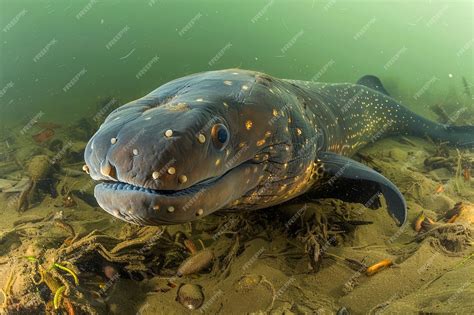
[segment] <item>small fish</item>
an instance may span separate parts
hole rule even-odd
[[[367,275],[369,276],[373,275],[383,269],[392,265],[394,263],[389,259],[385,259],[375,264],[368,267],[366,271]]]

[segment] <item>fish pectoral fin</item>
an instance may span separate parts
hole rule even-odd
[[[407,214],[406,202],[403,196],[396,186],[389,180],[379,173],[363,164],[346,157],[330,152],[319,152],[317,163],[322,165],[323,172],[321,179],[315,187],[314,192],[318,198],[336,198],[344,201],[361,203],[370,208],[376,206],[380,206],[379,202],[379,198],[382,194],[386,202],[389,213],[397,222],[399,226],[405,222]]]

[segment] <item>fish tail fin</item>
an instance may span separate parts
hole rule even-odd
[[[428,137],[435,141],[443,142],[447,142],[449,145],[464,148],[474,148],[474,126],[470,125],[464,125],[460,126],[440,124],[423,118],[414,114],[413,119],[407,123],[406,130],[406,134],[424,137]]]
[[[379,78],[373,75],[365,75],[357,81],[357,84],[363,85],[372,89],[390,98],[389,106],[396,108],[399,113],[400,121],[395,122],[392,128],[392,134],[400,134],[411,135],[421,137],[428,137],[435,141],[446,142],[450,145],[465,148],[474,148],[474,126],[470,125],[458,126],[441,124],[424,118],[411,111],[394,100],[387,91]]]

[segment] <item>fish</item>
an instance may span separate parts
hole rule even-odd
[[[406,201],[397,187],[386,177],[367,166],[352,159],[355,153],[368,144],[391,135],[411,135],[446,142],[453,146],[468,148],[474,147],[474,126],[451,126],[439,124],[419,116],[392,98],[377,76],[366,75],[355,83],[329,83],[277,78],[260,72],[238,69],[227,69],[197,73],[173,80],[159,87],[143,97],[119,107],[111,112],[88,142],[84,154],[86,172],[99,183],[94,187],[94,195],[100,207],[121,220],[140,225],[164,225],[179,224],[200,219],[217,211],[244,211],[262,209],[283,203],[306,193],[319,198],[336,198],[346,201],[362,203],[368,207],[378,207],[380,199],[384,198],[389,215],[401,226],[407,219]]]

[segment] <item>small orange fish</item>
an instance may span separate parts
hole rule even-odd
[[[392,265],[393,264],[391,260],[389,259],[385,259],[375,264],[368,267],[366,271],[367,275],[370,276],[378,272],[383,269]]]

